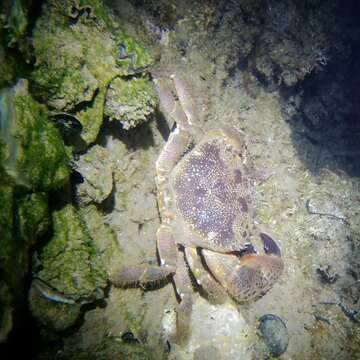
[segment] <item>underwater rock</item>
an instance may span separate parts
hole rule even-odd
[[[56,332],[61,332],[74,325],[80,314],[80,309],[81,305],[74,302],[65,303],[67,302],[61,300],[61,296],[55,297],[56,292],[52,292],[46,288],[46,285],[38,284],[34,283],[39,281],[36,278],[33,282],[29,292],[28,299],[30,310],[37,322],[44,326],[49,330]]]
[[[96,343],[89,348],[84,349],[79,347],[75,349],[66,348],[56,354],[56,360],[77,360],[100,359],[108,359],[151,360],[155,359],[151,351],[141,344],[128,344],[122,341],[121,337],[109,336],[100,340],[102,341]],[[54,350],[50,348],[42,350],[37,359],[42,360],[46,360],[54,357]]]
[[[84,155],[80,156],[79,160],[74,162],[76,171],[82,175],[84,181],[77,186],[77,194],[83,204],[93,201],[100,204],[110,195],[113,187],[112,165],[109,159],[109,155],[107,150],[99,145],[95,145]]]
[[[31,194],[26,194],[20,198],[18,202],[19,210],[20,229],[21,235],[26,241],[30,246],[34,245],[37,239],[41,236],[45,234],[48,229],[50,225],[49,211],[48,206],[48,197],[46,193],[33,193]]]
[[[188,343],[185,348],[175,346],[174,342],[168,339],[171,348],[170,352],[170,356],[181,359],[213,359],[210,355],[204,358],[204,353],[208,348],[214,354],[218,355],[217,359],[222,360],[249,360],[254,358],[253,347],[253,343],[255,336],[252,330],[233,304],[227,303],[220,305],[211,305],[208,301],[201,297],[196,297],[191,318],[191,322],[190,326],[191,332]],[[171,326],[176,327],[176,318]],[[166,331],[171,334],[170,328]],[[189,358],[189,354],[194,355]]]
[[[122,32],[112,16],[110,10],[106,9],[101,0],[82,1],[80,6],[78,2],[67,0],[58,1],[52,0],[43,4],[42,13],[34,27],[32,42],[36,59],[35,68],[31,76],[33,81],[36,94],[47,101],[48,105],[57,111],[72,113],[80,122],[83,127],[81,136],[87,145],[95,141],[103,120],[104,107],[106,92],[110,82],[116,77],[127,76],[143,71],[151,64],[151,58],[147,51],[133,39]],[[127,56],[119,56],[119,43],[125,47]]]
[[[15,0],[11,1],[7,0],[3,0],[1,12],[4,14],[6,21],[6,33],[7,45],[11,47],[16,43],[20,41],[26,34],[28,23],[28,9],[31,5],[32,1],[27,1]]]
[[[289,337],[286,325],[278,316],[271,314],[267,314],[262,316],[259,320],[259,330],[262,338],[265,344],[267,352],[274,357],[278,357],[285,352],[288,346],[289,341]]]
[[[0,65],[1,63],[0,70],[0,88],[10,85],[13,81],[15,77],[15,72],[16,64],[15,59],[9,56],[9,55],[6,50],[5,46],[3,26],[5,25],[0,14]]]
[[[25,279],[28,269],[29,248],[48,230],[50,223],[48,211],[48,198],[46,192],[57,189],[67,183],[69,175],[68,166],[68,153],[58,131],[48,119],[48,113],[46,107],[36,102],[29,93],[27,80],[22,79],[14,86],[0,90],[0,201],[1,205],[0,220],[0,271],[2,275],[0,281],[0,288],[4,295],[1,311],[0,332],[3,341],[12,325],[12,313],[23,306],[24,296]]]
[[[52,288],[61,293],[67,298],[81,303],[92,302],[103,297],[103,289],[107,284],[107,277],[97,250],[80,216],[72,205],[68,204],[62,208],[54,211],[52,215],[54,235],[50,241],[43,247],[38,255],[38,265],[34,264],[36,277],[40,279]]]
[[[325,284],[332,284],[336,282],[338,280],[339,276],[338,274],[331,271],[331,265],[326,265],[328,266],[320,266],[316,268],[316,272],[318,276],[320,281]]]
[[[13,297],[8,286],[4,282],[0,282],[0,310],[1,308],[0,315],[0,343],[6,340],[8,333],[12,330],[13,324],[13,312],[14,308],[13,303]]]
[[[216,347],[209,345],[208,346],[204,345],[206,346],[201,346],[194,351],[194,360],[216,360],[221,359],[221,355],[217,349]]]
[[[118,120],[122,124],[123,128],[127,130],[138,125],[146,121],[154,110],[157,104],[157,98],[154,91],[147,78],[142,78],[134,77],[133,79],[127,80],[120,78],[114,79],[110,84],[106,95],[105,114],[112,120]]]
[[[68,153],[65,147],[58,131],[48,119],[46,107],[36,102],[28,92],[28,80],[22,79],[12,88],[5,88],[0,91],[0,157],[1,165],[5,172],[12,180],[15,185],[21,185],[33,189],[45,191],[58,188],[68,181]]]
[[[23,290],[27,271],[28,253],[28,249],[24,240],[20,235],[14,223],[16,219],[13,215],[16,206],[14,203],[14,191],[13,187],[9,185],[1,184],[1,179],[3,182],[3,175],[0,170],[0,202],[1,206],[0,217],[0,274],[1,272],[0,282],[0,342],[6,340],[6,337],[12,328],[13,311],[23,302]]]
[[[122,261],[123,255],[118,245],[115,233],[114,232],[109,225],[105,224],[103,216],[95,205],[89,204],[79,210],[82,218],[83,218],[88,231],[101,258],[104,267],[107,273],[109,274],[113,273],[116,268],[117,270]]]
[[[256,41],[255,50],[249,60],[249,64],[255,75],[266,85],[274,88],[282,84],[288,87],[293,87],[305,78],[308,74],[321,71],[328,66],[329,62],[335,58],[345,58],[349,52],[349,48],[344,36],[347,31],[336,18],[338,12],[336,2],[330,4],[319,2],[310,7],[293,1],[280,0],[273,1],[266,6],[260,6],[258,13],[254,13],[255,19],[263,21],[264,30]]]
[[[0,342],[5,341],[8,334],[12,328],[13,324],[13,317],[17,309],[23,307],[24,297],[25,280],[28,270],[29,246],[33,245],[39,236],[41,236],[47,229],[49,224],[47,200],[47,196],[43,193],[23,194],[19,195],[13,186],[8,184],[3,184],[4,176],[0,173],[0,202],[1,206],[0,217],[0,284]]]

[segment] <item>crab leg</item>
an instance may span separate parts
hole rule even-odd
[[[191,143],[191,138],[188,132],[182,131],[180,127],[176,127],[170,134],[169,138],[167,142],[162,150],[158,159],[156,162],[156,168],[157,180],[158,184],[160,184],[167,180],[168,175],[182,156]]]
[[[172,214],[168,211],[171,207],[171,200],[170,191],[168,187],[168,177],[172,170],[187,150],[191,143],[191,137],[189,133],[190,125],[189,121],[178,101],[176,101],[170,90],[164,83],[157,79],[154,79],[155,86],[162,106],[167,117],[172,119],[176,122],[176,126],[170,135],[156,162],[156,179],[158,190],[158,199],[159,209],[163,222],[170,222],[172,219]]]
[[[154,79],[155,88],[157,93],[160,100],[160,104],[166,116],[174,122],[176,122],[179,127],[183,130],[187,130],[189,128],[189,124],[186,115],[182,109],[180,103],[176,100],[168,87],[157,79]]]
[[[111,276],[111,280],[114,285],[121,286],[138,285],[142,287],[145,287],[150,284],[154,284],[158,283],[174,273],[177,259],[177,250],[170,228],[163,225],[159,227],[157,234],[157,248],[161,266],[137,265],[129,265],[122,268]]]
[[[194,116],[193,108],[185,86],[174,74],[172,77],[179,101],[176,100],[169,89],[163,83],[154,78],[155,87],[166,116],[176,122],[176,127],[171,133],[156,163],[156,167],[158,194],[158,203],[163,225],[160,227],[158,239],[158,249],[161,265],[166,264],[169,260],[174,258],[174,251],[177,251],[176,260],[176,270],[173,280],[176,291],[178,295],[179,303],[177,309],[177,335],[176,342],[181,343],[186,342],[189,335],[189,326],[193,304],[192,297],[192,285],[184,252],[177,247],[173,238],[170,227],[175,216],[171,211],[173,201],[168,183],[170,173],[187,150],[191,143],[191,138],[190,133]],[[170,242],[165,240],[172,237],[173,249],[170,248]]]
[[[138,285],[144,287],[150,284],[156,284],[163,280],[168,276],[174,273],[176,269],[169,267],[164,268],[156,266],[136,265],[129,265],[122,268],[111,276],[111,282],[116,286],[125,287],[123,286]]]
[[[169,88],[164,83],[157,79],[154,78],[155,88],[159,97],[161,106],[162,106],[167,117],[176,122],[176,128],[171,133],[168,140],[160,154],[160,155],[156,163],[157,180],[159,184],[167,180],[168,175],[183,155],[191,142],[191,138],[188,132],[191,126],[186,115],[178,101],[176,101]]]
[[[177,255],[176,272],[173,278],[175,287],[180,301],[177,307],[177,316],[176,320],[177,326],[177,335],[176,342],[180,344],[186,343],[190,333],[190,323],[193,304],[192,295],[193,289],[186,262],[184,257],[184,253],[180,250],[178,250]]]
[[[159,257],[161,267],[166,267],[173,268],[176,266],[177,258],[177,247],[170,227],[165,225],[161,225],[157,231],[157,249]]]
[[[186,115],[188,125],[193,126],[196,120],[195,112],[193,103],[191,99],[192,99],[190,95],[186,85],[181,78],[176,75],[177,74],[172,74],[171,77],[174,83],[175,88],[183,111]]]
[[[220,304],[225,302],[227,298],[226,292],[225,292],[223,287],[206,271],[200,257],[197,252],[196,248],[186,247],[185,249],[186,259],[191,271],[195,278],[197,283],[203,289],[205,293],[207,298],[213,303]]]

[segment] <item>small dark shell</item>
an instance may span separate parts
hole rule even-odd
[[[53,122],[62,134],[63,136],[67,136],[76,135],[80,134],[83,128],[82,124],[81,124],[77,118],[69,114],[56,114],[52,116],[52,118]]]
[[[134,343],[139,343],[139,341],[134,335],[132,332],[125,332],[121,337],[124,342],[127,343],[131,344]]]
[[[274,357],[278,357],[285,352],[288,346],[289,341],[289,337],[286,325],[281,318],[275,315],[271,314],[266,314],[261,317],[259,321],[259,330],[262,338],[270,355]]]

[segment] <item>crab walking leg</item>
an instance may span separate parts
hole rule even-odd
[[[168,175],[183,155],[186,150],[189,146],[191,142],[191,138],[188,132],[181,131],[177,126],[170,134],[169,138],[161,152],[156,162],[156,172],[158,184],[160,184],[167,180]]]
[[[193,290],[191,280],[189,274],[187,265],[184,257],[184,253],[180,250],[178,250],[177,255],[176,272],[173,278],[174,284],[180,301],[177,308],[177,315],[176,319],[177,329],[177,335],[175,341],[179,344],[185,344],[189,338],[190,332],[190,325],[193,302],[192,296]]]
[[[119,286],[138,285],[142,287],[151,284],[155,284],[175,273],[175,269],[177,258],[177,250],[171,230],[168,226],[163,225],[159,227],[157,234],[157,248],[161,266],[137,265],[131,265],[123,267],[111,276],[111,280],[113,284]]]
[[[226,294],[225,290],[205,269],[200,257],[197,252],[196,248],[186,247],[185,249],[186,259],[191,271],[195,278],[198,284],[204,291],[209,301],[215,304],[221,304],[225,302],[228,298]]]
[[[185,114],[186,114],[187,120],[189,125],[192,126],[196,123],[196,119],[193,102],[186,85],[184,81],[179,77],[175,74],[172,74],[171,77],[174,83],[175,88],[182,108]]]
[[[116,285],[122,286],[131,285],[136,285],[145,286],[150,283],[156,283],[174,273],[177,266],[178,258],[177,254],[178,250],[172,234],[170,224],[174,216],[170,209],[172,200],[167,180],[170,173],[189,145],[191,141],[189,133],[186,130],[189,126],[186,116],[182,110],[180,105],[173,97],[170,90],[168,89],[156,79],[154,79],[155,86],[159,96],[162,105],[167,115],[171,117],[177,122],[177,126],[171,134],[160,155],[156,163],[156,179],[158,190],[158,198],[159,208],[163,224],[159,228],[157,234],[157,248],[160,261],[160,267],[141,265],[126,266],[121,269],[117,273],[112,275],[112,282]],[[179,274],[177,283],[182,284]],[[185,301],[183,305],[188,302],[186,295]]]
[[[175,268],[177,260],[177,251],[178,253],[177,247],[175,243],[174,237],[170,227],[163,224],[158,228],[157,233],[157,249],[159,257],[161,267]]]
[[[174,97],[170,89],[161,80],[154,78],[153,81],[155,85],[155,89],[160,100],[160,104],[165,112],[165,115],[177,123],[178,127],[182,130],[188,130],[191,125],[188,120],[186,113],[183,110],[181,105]]]
[[[169,175],[171,171],[180,159],[191,142],[190,137],[188,133],[175,128],[175,129],[170,135],[168,140],[160,154],[159,158],[156,162],[156,177],[158,200],[158,206],[162,222],[165,223],[170,223],[175,217],[171,210],[173,199],[168,181]]]
[[[167,277],[171,275],[175,272],[175,268],[170,266],[164,267],[155,266],[139,265],[130,265],[123,267],[118,271],[112,274],[110,278],[112,284],[121,287],[133,285],[144,287],[150,284],[156,284],[163,280]]]
[[[165,114],[176,122],[176,127],[171,133],[168,140],[163,149],[156,163],[157,182],[159,186],[166,181],[171,171],[184,154],[191,143],[191,138],[190,133],[194,117],[194,113],[191,98],[188,94],[185,86],[182,82],[176,75],[172,75],[175,88],[181,104],[176,100],[168,87],[158,79],[154,78],[155,87]],[[158,191],[161,192],[161,187]]]

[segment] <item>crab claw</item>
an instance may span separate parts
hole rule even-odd
[[[264,250],[266,254],[270,254],[275,255],[279,257],[281,257],[281,251],[279,247],[275,241],[268,235],[264,233],[260,233],[260,237],[263,243]]]
[[[265,234],[259,235],[264,245],[265,254],[261,255],[253,253],[248,253],[240,258],[231,254],[222,254],[207,250],[202,251],[205,261],[213,275],[235,300],[239,302],[246,302],[256,300],[264,295],[274,284],[283,272],[284,265],[280,255],[280,250],[275,241]]]

